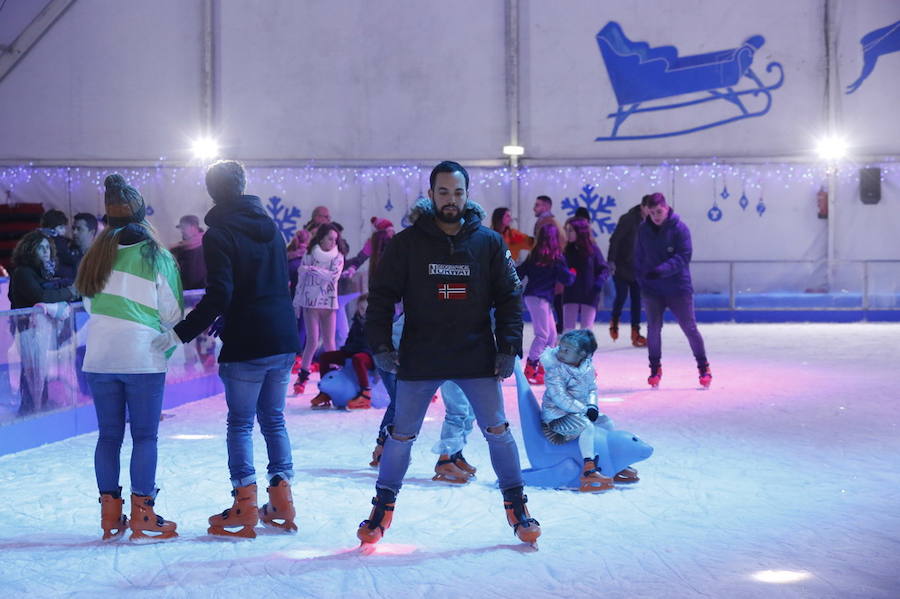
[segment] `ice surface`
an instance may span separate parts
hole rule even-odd
[[[96,433],[0,458],[0,583],[5,597],[429,597],[728,597],[900,597],[900,409],[896,384],[900,358],[900,324],[702,325],[714,376],[711,391],[700,391],[687,343],[676,325],[664,328],[663,380],[658,392],[647,388],[646,350],[632,348],[623,338],[614,344],[598,323],[597,370],[602,406],[619,427],[639,434],[656,449],[651,459],[638,465],[642,482],[600,495],[528,488],[529,507],[544,529],[537,553],[518,544],[506,523],[484,440],[475,432],[465,454],[479,469],[477,481],[465,487],[438,486],[430,481],[435,457],[428,452],[439,432],[442,404],[434,403],[414,452],[407,482],[399,497],[393,526],[373,556],[356,552],[355,527],[367,516],[376,473],[367,467],[382,411],[312,411],[308,407],[315,385],[301,398],[289,398],[287,411],[296,471],[294,492],[300,530],[296,537],[261,530],[257,540],[234,542],[206,536],[206,517],[230,505],[224,434],[225,407],[221,396],[178,407],[161,423],[157,512],[178,522],[181,537],[173,542],[142,546],[102,543],[92,461]],[[512,383],[504,388],[511,425],[518,427]],[[265,470],[265,447],[257,431],[256,468]],[[129,442],[125,440],[122,483],[127,491]]]

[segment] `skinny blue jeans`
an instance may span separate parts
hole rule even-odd
[[[84,373],[90,387],[97,416],[99,432],[94,459],[98,489],[101,493],[118,491],[119,483],[121,447],[124,439],[127,407],[133,444],[130,464],[131,492],[138,495],[154,496],[156,489],[155,479],[157,460],[157,439],[166,373],[124,374]]]
[[[219,375],[225,387],[226,402],[228,407],[226,444],[228,453],[228,464],[232,486],[236,488],[255,483],[256,477],[253,462],[253,437],[254,419],[258,420],[267,447],[268,459],[267,477],[270,481],[276,474],[289,481],[293,476],[293,468],[290,442],[286,428],[284,415],[285,399],[295,353],[274,355],[247,361],[219,363]]]
[[[409,466],[412,446],[421,427],[433,394],[444,381],[439,379],[419,381],[397,380],[396,409],[391,434],[387,437],[382,455],[376,487],[390,489],[396,493],[400,491],[402,483]],[[493,468],[498,478],[500,489],[505,490],[523,485],[518,449],[509,429],[504,410],[502,392],[498,381],[492,377],[471,379],[451,379],[469,399],[479,426],[488,443]],[[498,435],[487,430],[501,425],[505,429]],[[407,440],[399,440],[394,437],[411,437]]]

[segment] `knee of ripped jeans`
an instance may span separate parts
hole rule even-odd
[[[391,439],[400,442],[410,442],[415,440],[417,436],[416,434],[406,434],[395,432],[393,426],[385,427]]]
[[[489,436],[500,437],[509,434],[509,422],[502,422],[495,425],[484,427],[484,430],[486,438],[489,438]]]

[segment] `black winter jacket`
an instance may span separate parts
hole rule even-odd
[[[634,249],[637,237],[638,228],[643,219],[640,205],[637,205],[621,216],[610,238],[607,256],[609,263],[615,264],[615,276],[630,282],[635,281],[634,260]]]
[[[205,221],[209,228],[202,239],[207,272],[206,294],[182,322],[174,327],[181,341],[190,341],[209,327],[219,315],[224,315],[224,324],[220,336],[223,342],[219,362],[246,361],[273,355],[300,351],[300,343],[289,290],[286,253],[283,239],[274,223],[264,210],[258,197],[245,195],[237,199],[217,204],[206,214]]]
[[[373,351],[393,347],[391,335],[395,304],[403,300],[405,321],[399,349],[399,380],[415,380],[493,377],[497,352],[521,356],[523,331],[521,286],[507,247],[499,234],[481,225],[481,208],[471,200],[464,209],[462,229],[455,236],[448,236],[437,227],[432,214],[423,215],[410,227],[397,234],[387,246],[370,290],[366,322],[367,337]],[[495,308],[495,325],[492,330],[490,311]]]
[[[62,279],[47,279],[36,269],[29,265],[23,265],[15,268],[10,278],[8,294],[11,309],[27,308],[41,302],[50,303],[74,301],[77,297]]]

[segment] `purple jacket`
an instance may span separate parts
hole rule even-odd
[[[692,247],[690,231],[677,214],[670,208],[669,215],[661,226],[656,226],[649,217],[639,226],[634,256],[635,275],[643,293],[658,296],[673,296],[693,293],[689,265],[692,254]]]
[[[576,273],[574,282],[563,290],[563,303],[583,304],[596,307],[602,294],[603,287],[609,275],[609,268],[600,249],[594,244],[594,254],[585,257],[579,253],[573,244],[568,244],[564,255],[569,266],[575,269]]]
[[[523,296],[534,296],[544,299],[553,305],[555,286],[557,282],[561,283],[566,286],[571,285],[575,279],[575,275],[570,270],[564,257],[560,257],[553,265],[538,265],[530,257],[515,269],[520,279],[527,278]]]

